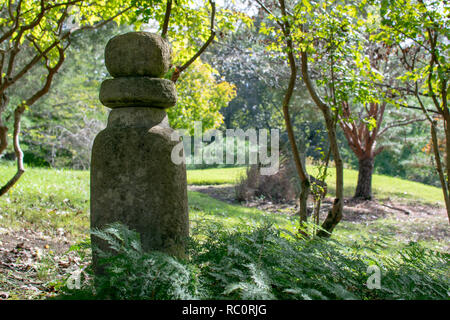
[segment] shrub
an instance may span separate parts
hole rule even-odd
[[[258,165],[249,166],[246,171],[246,175],[240,179],[239,183],[235,186],[236,199],[239,201],[247,201],[256,198],[264,197],[264,198],[277,203],[295,200],[297,197],[298,192],[293,181],[296,177],[296,173],[288,162],[289,161],[282,161],[279,170],[276,174],[270,175],[261,175],[260,170]]]

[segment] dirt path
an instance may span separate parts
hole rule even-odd
[[[43,234],[29,229],[15,230],[0,228],[0,300],[9,299],[32,299],[47,298],[53,296],[55,292],[56,280],[61,280],[85,264],[80,259],[75,252],[67,253],[74,241],[66,238],[63,232],[59,233],[56,237]]]

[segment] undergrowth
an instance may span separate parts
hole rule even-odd
[[[107,252],[97,251],[104,268],[104,274],[94,277],[90,274],[90,280],[85,282],[79,290],[69,290],[66,286],[58,298],[65,299],[257,299],[448,299],[450,286],[448,254],[424,248],[414,242],[388,257],[379,254],[376,248],[345,244],[329,239],[301,239],[287,231],[277,229],[269,225],[246,231],[226,230],[219,224],[208,223],[193,229],[188,250],[190,260],[180,260],[159,252],[145,253],[142,249],[138,234],[119,224],[114,224],[103,230],[95,230],[95,235],[109,243],[111,250]],[[377,266],[381,272],[380,289],[369,289],[366,282],[372,274],[368,266]]]

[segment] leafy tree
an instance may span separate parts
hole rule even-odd
[[[371,186],[375,157],[383,151],[384,146],[378,142],[390,130],[396,127],[408,125],[417,121],[423,121],[425,118],[419,118],[404,108],[394,108],[395,102],[391,101],[392,94],[389,88],[396,85],[399,80],[395,80],[399,75],[399,62],[392,47],[383,42],[377,42],[371,39],[378,30],[377,17],[377,12],[371,13],[374,9],[370,8],[364,12],[363,21],[359,20],[356,30],[360,36],[354,40],[354,44],[347,58],[342,61],[349,67],[344,68],[340,66],[328,77],[336,76],[336,90],[342,90],[343,97],[339,98],[341,106],[338,116],[340,125],[351,149],[358,159],[358,180],[354,197],[368,200],[372,198],[372,190]],[[318,65],[322,65],[326,62],[319,58]]]
[[[0,8],[0,142],[0,154],[4,151],[8,144],[7,127],[4,123],[3,114],[8,107],[10,92],[27,80],[27,75],[40,66],[41,73],[40,86],[29,92],[27,96],[15,106],[14,112],[13,139],[15,152],[17,160],[17,172],[0,190],[0,195],[4,194],[14,185],[24,172],[23,155],[19,142],[20,126],[21,117],[25,110],[31,106],[49,91],[55,75],[61,67],[65,59],[65,53],[70,44],[72,35],[85,29],[96,28],[114,20],[122,22],[131,22],[137,18],[132,9],[133,5],[128,1],[124,0],[104,1],[85,1],[81,0],[65,1],[48,1],[40,0],[38,4],[32,0],[18,0],[16,1],[3,1]]]
[[[210,10],[190,0],[179,0],[172,9],[172,1],[157,0],[150,2],[139,0],[89,1],[79,0],[67,1],[59,0],[50,2],[41,0],[37,6],[34,0],[16,0],[2,3],[0,14],[0,98],[0,154],[4,151],[8,144],[7,127],[4,122],[3,113],[9,109],[9,94],[27,80],[34,73],[38,76],[41,86],[28,92],[30,94],[17,103],[14,112],[14,129],[13,138],[18,167],[17,173],[0,191],[0,195],[6,193],[18,180],[24,171],[22,151],[19,144],[20,125],[21,117],[25,110],[35,103],[49,91],[55,76],[65,61],[65,54],[71,43],[72,36],[83,30],[97,28],[113,20],[122,23],[135,24],[137,28],[144,22],[150,22],[160,26],[163,37],[170,36],[174,41],[184,38],[188,50],[181,51],[187,55],[178,57],[180,62],[187,56],[191,58],[171,71],[175,82],[181,72],[189,67],[215,38],[217,28],[231,28],[232,24],[229,20],[235,16],[229,11],[221,11],[216,14],[216,7],[213,1],[209,1]],[[183,36],[181,30],[189,30],[188,37]],[[208,33],[208,38],[203,42]],[[209,20],[209,24],[203,23]]]
[[[100,104],[98,98],[98,88],[101,82],[108,74],[103,61],[104,49],[108,40],[116,34],[132,31],[134,27],[125,25],[118,26],[113,23],[101,28],[78,34],[72,38],[72,43],[66,54],[67,60],[55,77],[54,84],[48,94],[38,101],[24,116],[22,120],[22,148],[24,152],[24,162],[39,165],[49,165],[53,167],[70,167],[78,169],[87,169],[90,164],[90,151],[92,142],[97,132],[103,128],[108,114],[107,109]],[[220,79],[216,71],[209,65],[197,59],[185,74],[177,82],[178,100],[177,105],[167,110],[171,124],[174,128],[186,128],[192,131],[194,121],[203,120],[203,130],[219,127],[223,121],[218,109],[227,107],[228,101],[234,96],[234,90],[232,85]],[[177,59],[178,52],[184,44],[173,43],[174,59]],[[12,95],[11,99],[20,100],[21,93]]]
[[[24,154],[24,162],[36,165],[49,165],[53,167],[71,167],[77,169],[89,169],[91,144],[97,132],[103,128],[107,115],[107,108],[101,105],[98,98],[98,92],[100,84],[108,74],[104,62],[104,49],[109,39],[118,33],[122,33],[134,30],[131,26],[124,25],[118,26],[113,22],[100,28],[76,34],[71,38],[71,44],[66,53],[66,61],[59,71],[49,92],[38,101],[29,111],[24,114],[22,121],[22,147]],[[10,98],[20,100],[21,92],[17,97],[13,94]]]
[[[245,129],[250,128],[265,128],[269,129],[283,125],[282,112],[278,105],[280,98],[280,92],[289,77],[288,70],[282,60],[269,54],[265,50],[265,42],[270,41],[259,32],[261,22],[264,18],[264,14],[258,14],[252,17],[252,23],[248,24],[244,22],[237,24],[234,33],[227,37],[222,38],[209,50],[209,54],[205,58],[209,63],[215,66],[226,80],[236,85],[237,96],[226,109],[221,111],[224,116],[225,126],[229,128],[238,127]]]
[[[223,117],[219,110],[227,107],[229,102],[236,96],[235,86],[225,81],[218,81],[218,72],[212,68],[209,64],[203,62],[198,58],[191,66],[189,71],[177,83],[178,101],[176,106],[167,110],[170,122],[173,128],[181,128],[186,129],[193,133],[195,121],[202,121],[202,128],[204,131],[217,128],[223,123]]]
[[[348,5],[342,5],[337,1],[316,2],[304,1],[295,4],[287,3],[283,0],[277,1],[281,12],[276,16],[276,5],[272,4],[266,6],[262,1],[256,0],[272,19],[276,19],[279,28],[269,27],[264,30],[267,34],[272,34],[277,41],[269,47],[273,50],[280,51],[284,46],[291,69],[291,80],[285,100],[289,101],[289,94],[295,84],[295,75],[297,71],[296,62],[296,56],[300,55],[300,66],[302,79],[312,99],[324,117],[330,145],[330,151],[334,159],[336,170],[336,196],[331,210],[322,225],[324,231],[319,231],[319,236],[328,236],[341,219],[343,203],[343,162],[341,157],[337,140],[337,132],[336,128],[340,106],[340,99],[343,95],[341,91],[349,90],[345,85],[337,90],[336,86],[334,72],[344,54],[349,52],[350,46],[346,38],[351,35],[351,31],[348,27],[355,19],[355,8]],[[314,85],[310,64],[316,60],[318,54],[322,49],[330,62],[322,67],[331,70],[332,78],[320,77]],[[306,174],[301,187],[308,187]],[[298,168],[299,176],[303,175],[300,168]],[[296,149],[293,143],[292,150]],[[284,114],[289,115],[289,111]]]
[[[302,226],[306,220],[307,216],[307,202],[310,185],[310,180],[306,170],[306,166],[301,160],[299,150],[293,129],[289,107],[296,83],[297,73],[296,59],[295,58],[291,30],[292,26],[290,22],[287,18],[287,12],[284,0],[279,0],[279,4],[281,8],[281,17],[275,15],[262,1],[258,0],[257,1],[260,7],[269,15],[269,19],[274,20],[276,27],[279,28],[276,33],[279,47],[271,47],[277,51],[281,51],[280,47],[284,48],[290,69],[290,73],[289,82],[283,99],[282,106],[284,120],[287,132],[297,174],[301,182],[300,205],[300,225]],[[261,32],[267,34],[275,30],[275,26],[269,29],[262,27]],[[304,233],[300,229],[299,232]]]
[[[404,70],[401,79],[405,85],[401,88],[392,88],[393,93],[397,93],[397,104],[406,106],[409,102],[408,98],[414,97],[419,106],[418,109],[422,111],[430,125],[431,136],[436,169],[439,176],[449,219],[450,222],[450,160],[448,153],[450,146],[450,111],[448,106],[449,90],[448,84],[450,71],[449,53],[450,45],[450,35],[448,31],[448,17],[450,9],[444,2],[439,1],[407,0],[397,0],[393,1],[375,1],[380,7],[382,30],[377,34],[377,39],[390,44],[395,47],[401,59]],[[438,135],[440,130],[444,131],[445,143],[445,149],[440,151]]]
[[[171,73],[171,78],[175,83],[183,72],[198,59],[213,42],[217,34],[223,35],[224,33],[235,30],[233,24],[238,19],[246,20],[248,18],[243,14],[223,8],[217,9],[216,4],[214,0],[204,0],[201,4],[191,0],[177,0],[174,4],[172,0],[167,0],[164,7],[145,6],[145,0],[135,0],[142,4],[143,9],[138,11],[144,15],[143,22],[149,22],[151,18],[158,23],[161,31],[161,36],[168,39],[173,43],[184,44],[183,50],[178,51],[177,60],[177,65],[173,66]]]
[[[429,124],[424,121],[420,122],[415,122],[406,126],[395,127],[385,132],[380,138],[380,142],[384,149],[375,159],[375,172],[382,174],[401,177],[407,179],[440,187],[439,178],[433,163],[433,152],[431,142],[429,135]],[[400,118],[393,121],[401,121],[405,116],[405,112],[406,108],[401,108]],[[417,110],[410,110],[411,117],[417,116]],[[384,115],[387,121],[393,112],[391,111]]]
[[[279,101],[283,99],[283,90],[288,84],[290,76],[290,68],[281,57],[283,53],[265,50],[267,45],[272,39],[260,32],[262,22],[268,23],[262,8],[252,17],[253,23],[249,25],[242,23],[237,25],[234,33],[227,37],[221,38],[209,51],[205,58],[207,62],[216,67],[224,78],[236,86],[236,98],[232,100],[227,108],[220,110],[223,115],[226,128],[278,128],[285,129],[283,114]],[[328,150],[326,141],[322,136],[324,130],[322,122],[315,114],[314,106],[305,87],[301,82],[297,82],[290,103],[290,111],[294,133],[299,146],[302,162],[307,155],[318,160],[321,156],[319,149],[321,146]],[[290,143],[284,131],[281,136],[281,145]]]
[[[372,39],[377,27],[377,15],[372,13],[373,7],[366,7],[367,2],[355,3],[332,0],[330,1],[304,1],[296,3],[278,1],[278,6],[268,1],[259,3],[281,27],[268,26],[264,31],[279,40],[269,45],[272,50],[278,51],[282,49],[281,42],[285,42],[287,55],[295,73],[295,56],[299,56],[302,79],[315,104],[323,114],[328,134],[330,151],[335,162],[336,170],[336,197],[333,207],[323,225],[325,230],[331,231],[341,218],[342,214],[343,186],[343,162],[339,146],[337,124],[342,128],[351,149],[358,158],[359,166],[358,184],[355,193],[355,198],[371,199],[372,195],[371,188],[371,180],[375,156],[384,149],[377,144],[377,140],[391,128],[409,124],[422,119],[404,117],[395,121],[383,122],[386,108],[392,106],[392,91],[388,89],[398,73],[398,67],[391,60],[394,54],[389,46]]]

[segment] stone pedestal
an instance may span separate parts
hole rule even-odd
[[[158,250],[180,257],[185,257],[185,243],[189,232],[186,171],[184,164],[174,164],[171,159],[172,149],[179,141],[171,141],[172,130],[169,125],[165,108],[172,106],[176,103],[176,93],[174,85],[171,81],[157,78],[167,71],[170,61],[170,45],[157,35],[141,32],[134,32],[115,37],[110,40],[105,51],[105,62],[109,72],[116,78],[103,81],[100,91],[100,99],[103,104],[113,109],[110,113],[107,126],[95,139],[92,151],[91,168],[91,228],[102,228],[113,222],[119,222],[138,232],[141,236],[142,246],[145,251]],[[92,243],[102,248],[102,244],[93,236]]]

